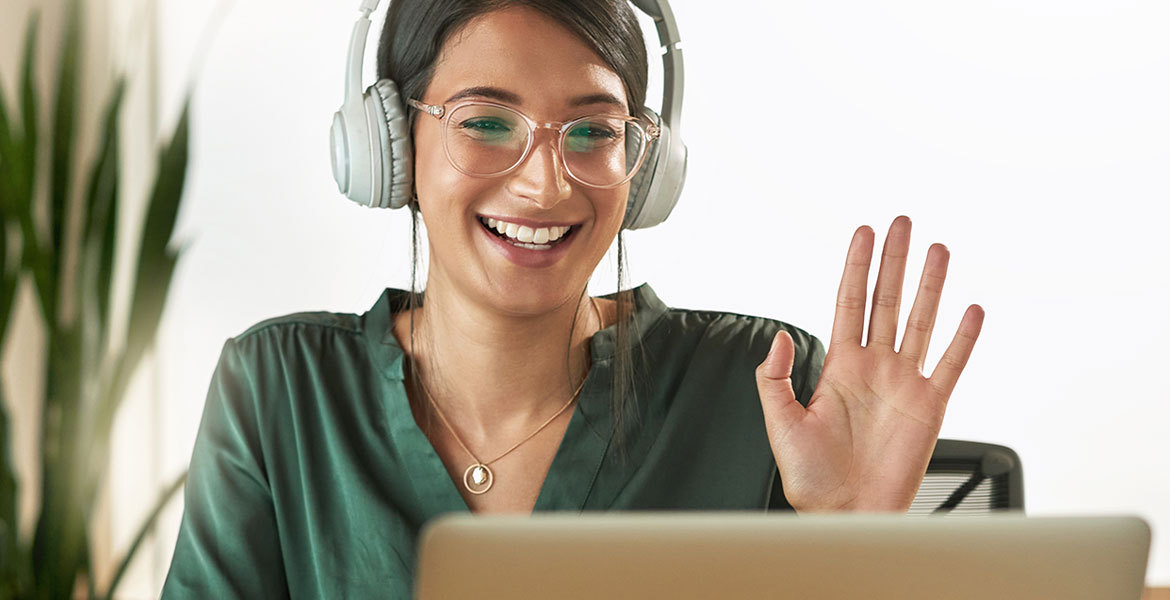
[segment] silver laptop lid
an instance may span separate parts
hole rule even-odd
[[[422,533],[416,569],[415,596],[424,600],[442,598],[725,598],[914,600],[918,599],[1111,600],[1141,598],[1151,533],[1143,519],[1127,516],[1065,517],[1025,517],[1014,513],[975,518],[911,518],[887,515],[799,515],[723,513],[540,513],[533,516],[451,515],[430,522]]]

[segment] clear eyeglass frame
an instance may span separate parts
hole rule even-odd
[[[611,113],[600,113],[583,116],[567,122],[539,122],[516,109],[506,105],[488,101],[470,100],[457,103],[451,106],[449,111],[446,105],[433,105],[411,98],[406,101],[408,105],[438,119],[441,123],[444,150],[450,164],[460,172],[473,177],[490,178],[502,176],[514,170],[526,160],[534,147],[537,129],[551,129],[557,133],[557,152],[559,161],[565,172],[575,181],[592,188],[601,189],[610,189],[623,185],[632,179],[642,166],[651,144],[662,134],[658,126],[636,117]],[[447,117],[456,110],[466,105],[476,105],[487,106],[511,112],[520,117],[528,126],[528,134],[526,147],[516,162],[504,170],[490,174],[481,174],[470,172],[458,165],[451,155],[447,143]],[[632,124],[641,130],[643,139],[637,160],[630,172],[621,180],[615,183],[606,185],[597,185],[580,179],[567,164],[564,151],[565,135],[573,126],[581,122],[600,117],[618,119]]]

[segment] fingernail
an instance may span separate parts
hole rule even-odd
[[[777,349],[781,339],[783,332],[781,331],[776,334],[773,339],[768,355],[769,359],[773,356]]]

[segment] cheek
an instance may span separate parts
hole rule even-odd
[[[445,204],[450,199],[458,198],[469,184],[468,178],[454,168],[448,160],[442,142],[441,123],[426,116],[420,116],[422,120],[417,123],[413,139],[413,162],[415,187],[420,203]]]
[[[474,189],[478,182],[471,180],[454,169],[447,159],[440,142],[431,140],[424,135],[415,149],[414,162],[414,183],[420,207],[428,230],[435,231],[456,227],[462,222],[466,207],[478,192]]]
[[[420,202],[426,202],[442,196],[441,190],[448,189],[456,181],[454,169],[450,167],[441,144],[436,135],[429,131],[424,131],[415,137],[414,152],[414,183]]]
[[[605,208],[598,215],[599,221],[603,222],[607,231],[611,230],[615,236],[624,220],[627,205],[628,193],[628,186],[624,186],[604,196],[600,200]]]

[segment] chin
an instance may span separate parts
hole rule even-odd
[[[509,313],[534,316],[555,310],[567,304],[575,306],[594,268],[604,254],[591,237],[597,231],[589,225],[574,225],[561,243],[552,249],[536,250],[515,246],[496,233],[485,233],[477,223],[471,246],[477,257],[463,264],[479,264],[478,274],[472,276],[480,280],[471,293],[490,300],[492,304]]]
[[[539,316],[556,310],[566,305],[572,306],[576,304],[587,281],[550,280],[548,276],[542,277],[530,275],[525,277],[508,277],[491,282],[488,286],[484,298],[489,300],[497,309],[515,316]]]

